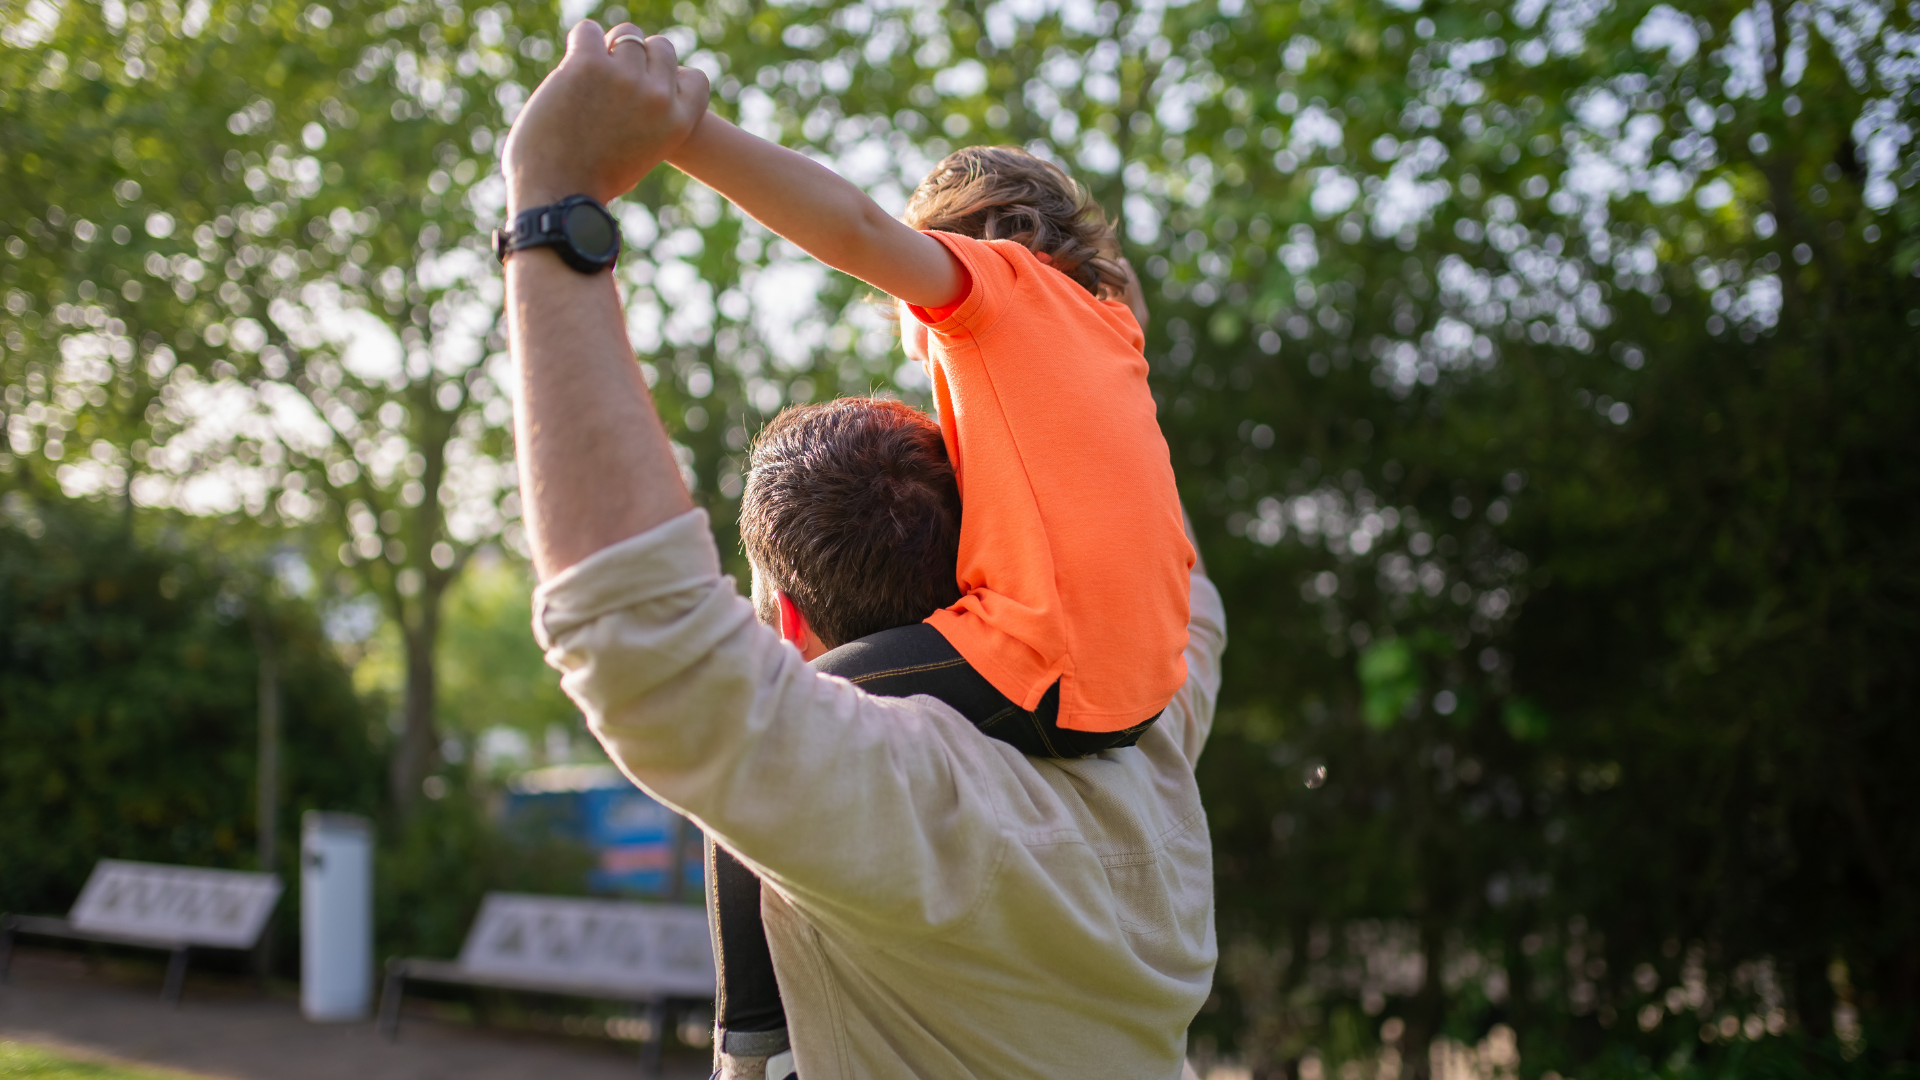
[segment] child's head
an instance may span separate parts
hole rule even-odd
[[[1129,277],[1122,266],[1114,232],[1087,191],[1057,167],[1015,146],[961,148],[940,162],[914,192],[903,215],[905,223],[918,230],[939,230],[982,240],[1009,239],[1050,258],[1052,265],[1083,285],[1097,297],[1119,299],[1124,295]]]

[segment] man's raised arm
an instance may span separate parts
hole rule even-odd
[[[521,492],[538,572],[547,579],[593,553],[691,510],[692,505],[627,339],[617,292],[610,273],[583,274],[565,265],[552,249],[538,246],[512,253],[505,268],[509,332],[520,381],[515,421]],[[533,93],[514,125],[503,154],[510,215],[582,192],[604,203],[625,193],[685,138],[704,111],[709,91],[704,74],[679,68],[672,45],[660,36],[644,40],[630,23],[604,33],[592,21],[582,21],[569,33],[565,58]]]

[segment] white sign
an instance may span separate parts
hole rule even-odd
[[[487,896],[459,957],[460,967],[478,973],[617,992],[712,996],[717,982],[706,915],[704,907],[497,893]]]
[[[242,949],[253,946],[283,888],[273,874],[214,870],[105,859],[97,864],[70,913],[69,920],[76,929],[168,942]]]

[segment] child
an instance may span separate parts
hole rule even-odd
[[[762,141],[709,112],[669,160],[814,257],[889,294],[899,302],[907,351],[927,367],[963,503],[958,575],[962,599],[927,619],[995,689],[1060,732],[1057,756],[1075,756],[1133,742],[1184,682],[1189,570],[1193,564],[1166,447],[1146,379],[1142,318],[1125,298],[1138,289],[1107,224],[1084,190],[1053,165],[1015,147],[967,148],[948,156],[915,192],[901,223],[848,182],[802,155]]]

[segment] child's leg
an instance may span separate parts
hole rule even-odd
[[[715,1068],[722,1069],[723,1055],[739,1058],[765,1058],[789,1049],[786,1019],[761,918],[759,878],[726,850],[706,840],[707,898],[716,965],[717,985],[715,1000]]]

